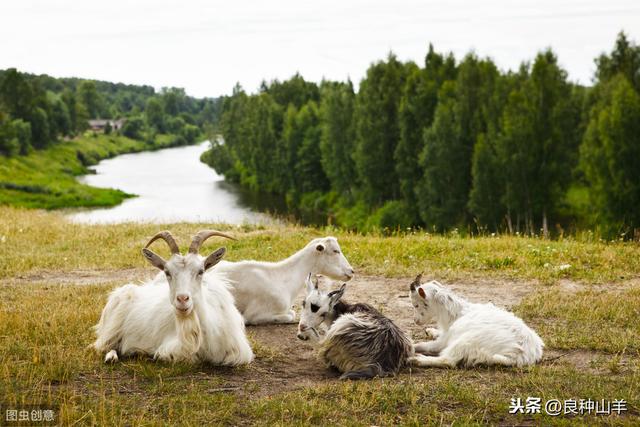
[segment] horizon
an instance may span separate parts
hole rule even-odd
[[[100,2],[76,2],[68,0],[52,4],[39,0],[32,0],[13,4],[0,4],[0,37],[21,42],[2,46],[0,69],[14,68],[32,74],[45,74],[58,78],[79,78],[135,85],[184,88],[188,95],[200,98],[229,95],[237,82],[248,92],[256,92],[262,81],[285,80],[298,73],[306,80],[318,83],[322,80],[351,80],[356,88],[371,64],[385,59],[391,51],[402,61],[412,61],[422,66],[430,42],[439,53],[452,52],[458,62],[470,51],[482,58],[491,58],[502,71],[516,70],[522,62],[531,62],[538,52],[551,47],[572,83],[591,86],[596,57],[612,49],[618,32],[624,31],[631,41],[639,38],[636,22],[640,21],[640,5],[627,0],[615,0],[602,7],[598,1],[566,1],[559,4],[549,0],[513,4],[499,0],[467,5],[462,1],[453,2],[405,0],[390,6],[382,2],[336,2],[320,5],[301,5],[290,0],[275,7],[243,0],[230,4],[216,4],[195,0],[179,7],[171,1],[157,2],[145,1],[130,5],[121,0],[112,1],[107,8]]]

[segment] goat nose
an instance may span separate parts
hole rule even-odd
[[[300,324],[299,327],[300,331],[304,332],[305,331],[309,328],[306,325],[302,324]]]
[[[185,303],[189,301],[190,297],[187,295],[186,295],[182,294],[184,295],[179,295],[177,296],[177,300],[182,303]]]

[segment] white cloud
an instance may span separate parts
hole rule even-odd
[[[593,59],[603,51],[611,49],[616,35],[622,29],[639,42],[640,4],[634,0],[587,1],[529,0],[515,2],[506,0],[476,1],[335,1],[311,2],[287,0],[275,2],[238,0],[230,1],[92,1],[84,0],[70,1],[23,0],[0,3],[0,68],[15,67],[25,71],[62,76],[73,76],[151,85],[184,87],[188,93],[198,96],[215,96],[229,93],[237,81],[250,90],[256,89],[262,79],[286,79],[298,70],[307,79],[318,81],[324,77],[343,80],[350,76],[357,84],[370,62],[384,58],[391,49],[402,59],[422,63],[429,41],[440,51],[451,49],[459,58],[472,49],[482,56],[491,56],[501,68],[516,68],[521,61],[532,59],[537,51],[549,46],[555,50],[572,80],[589,83],[594,70]]]

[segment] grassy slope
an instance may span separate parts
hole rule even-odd
[[[427,275],[445,279],[457,279],[473,276],[535,280],[545,283],[553,283],[561,279],[569,279],[589,283],[603,283],[623,280],[640,275],[640,249],[635,242],[605,242],[585,237],[577,240],[572,238],[555,241],[532,238],[502,236],[470,238],[415,233],[388,237],[377,234],[356,234],[329,228],[319,229],[293,226],[265,229],[259,227],[219,225],[220,230],[233,230],[242,239],[226,243],[229,260],[248,259],[278,260],[296,251],[314,237],[332,234],[337,235],[359,273],[396,277],[410,276],[422,271]],[[67,271],[75,269],[111,269],[146,266],[139,252],[148,237],[158,231],[158,225],[149,224],[89,225],[67,223],[61,214],[0,207],[0,240],[4,235],[5,243],[0,247],[11,248],[0,260],[0,278],[32,273],[47,269]],[[172,230],[184,245],[198,227],[212,227],[212,224],[175,224],[162,226]]]
[[[86,167],[96,163],[101,159],[108,158],[120,154],[167,147],[173,144],[174,138],[169,135],[159,135],[153,144],[130,139],[122,136],[88,133],[71,141],[60,142],[44,150],[36,150],[26,156],[18,156],[10,158],[0,156],[0,205],[9,205],[33,208],[51,209],[69,207],[111,206],[119,203],[130,195],[116,189],[100,189],[78,183],[75,177],[88,172]]]
[[[139,250],[146,238],[159,228],[153,225],[128,225],[92,226],[68,224],[59,214],[0,207],[0,364],[0,395],[6,403],[37,402],[59,405],[64,423],[135,424],[181,423],[195,425],[204,423],[300,425],[310,423],[360,425],[480,423],[568,424],[576,419],[508,415],[510,397],[540,396],[544,399],[627,399],[631,411],[623,418],[584,416],[581,423],[637,424],[640,405],[640,290],[636,281],[640,275],[640,245],[568,240],[553,242],[536,239],[505,237],[475,239],[413,235],[384,238],[374,235],[345,234],[334,230],[351,262],[360,273],[399,276],[413,275],[417,268],[440,278],[523,278],[539,289],[517,306],[515,310],[538,329],[550,348],[594,352],[596,356],[585,369],[562,359],[523,370],[480,368],[471,370],[431,371],[424,375],[403,374],[397,378],[355,383],[329,382],[325,385],[252,399],[261,383],[250,385],[239,394],[211,391],[224,385],[225,369],[205,366],[168,365],[133,359],[116,366],[106,366],[85,346],[93,340],[90,326],[96,323],[107,292],[115,285],[85,285],[19,284],[11,278],[50,270],[61,273],[75,269],[112,269],[144,266]],[[331,231],[291,227],[275,229],[233,228],[240,241],[227,243],[229,259],[255,257],[274,260],[292,252],[311,238]],[[176,224],[169,227],[183,244],[199,225]],[[558,282],[566,279],[582,282],[587,288],[572,294],[559,292]],[[270,359],[279,349],[257,348],[258,359]],[[611,282],[611,289],[591,285]],[[568,270],[557,268],[570,263]],[[208,249],[220,242],[210,242]],[[252,366],[237,369],[254,370]]]

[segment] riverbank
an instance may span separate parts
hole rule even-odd
[[[90,172],[89,167],[104,159],[113,157],[120,154],[154,150],[176,146],[177,139],[172,135],[159,135],[151,142],[136,140],[117,135],[94,134],[89,132],[70,141],[61,141],[44,150],[35,150],[25,156],[5,157],[0,156],[0,205],[8,205],[20,207],[50,209],[74,207],[104,207],[117,205],[125,199],[134,196],[116,189],[95,188],[78,182],[76,177]]]
[[[388,236],[284,225],[264,226],[177,223],[161,226],[171,230],[184,250],[190,237],[198,228],[213,227],[232,233],[239,240],[226,242],[228,260],[254,258],[274,261],[292,253],[314,237],[335,233],[346,256],[359,274],[347,286],[347,299],[373,304],[419,341],[425,338],[421,328],[413,324],[406,286],[418,270],[425,270],[425,277],[441,280],[474,302],[491,302],[514,310],[539,332],[547,345],[543,362],[531,368],[407,369],[394,378],[342,382],[319,362],[313,345],[295,338],[296,325],[251,326],[246,329],[257,357],[250,366],[233,368],[205,365],[169,364],[133,357],[115,365],[104,365],[101,357],[87,348],[108,293],[116,286],[152,277],[157,272],[147,265],[138,251],[159,226],[151,224],[91,225],[68,223],[61,213],[0,207],[0,243],[5,255],[0,260],[0,358],[5,368],[0,374],[0,390],[4,405],[35,404],[54,409],[57,424],[161,425],[165,424],[294,425],[322,424],[349,425],[402,425],[479,424],[558,425],[577,424],[636,425],[639,417],[640,345],[638,306],[640,302],[640,246],[630,243],[581,239],[549,240],[510,236],[472,238],[415,233]],[[553,400],[625,400],[627,409],[619,416],[583,412],[555,417],[545,413],[544,403]],[[542,398],[541,413],[509,414],[511,398],[526,401],[527,397]],[[203,254],[222,243],[216,238],[204,243]],[[166,256],[169,250],[160,243],[153,249]]]

